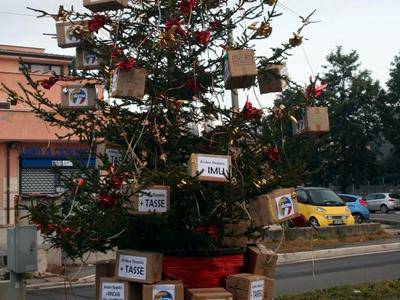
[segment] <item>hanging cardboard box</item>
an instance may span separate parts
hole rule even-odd
[[[95,279],[96,295],[96,299],[101,299],[100,294],[100,279],[103,277],[114,277],[115,269],[115,260],[109,260],[105,261],[100,261],[96,262],[95,271]]]
[[[117,279],[128,281],[145,283],[152,284],[161,280],[162,270],[162,262],[163,256],[161,253],[149,252],[143,252],[132,250],[118,250],[116,258],[116,268],[115,275]]]
[[[287,188],[283,189],[278,189],[271,192],[271,193],[258,196],[250,200],[249,206],[249,210],[252,220],[252,224],[255,226],[264,226],[268,225],[281,223],[288,220],[292,219],[298,216],[298,212],[297,197],[294,188]]]
[[[245,264],[244,269],[249,273],[253,274],[262,275],[269,278],[275,278],[275,274],[277,259],[278,261],[278,256],[275,252],[261,244],[256,245],[248,247],[245,256]]]
[[[294,121],[292,124],[293,128],[293,135],[311,134],[326,133],[330,131],[329,118],[328,111],[327,107],[306,107],[305,112],[303,118],[297,121],[297,125]]]
[[[264,68],[259,71],[258,76],[258,82],[259,86],[260,94],[263,94],[277,92],[281,92],[286,88],[287,84],[283,77],[286,77],[288,74],[286,64],[270,64]]]
[[[100,277],[100,283],[97,300],[133,300],[140,299],[142,294],[142,285],[128,282],[120,281],[114,278]]]
[[[144,96],[147,73],[145,69],[135,68],[129,71],[126,71],[119,69],[116,70],[113,77],[111,93],[111,97],[120,98],[133,99],[131,98],[143,99]]]
[[[267,279],[265,276],[246,273],[237,274],[228,276],[226,283],[226,289],[233,294],[234,300],[263,300],[265,292],[266,287],[265,280]]]
[[[255,79],[257,75],[257,67],[255,61],[254,55],[254,51],[250,49],[244,49],[242,50],[231,50],[227,51],[224,68],[224,77],[225,89],[234,89],[247,88],[251,87],[254,83]]]
[[[122,9],[128,7],[128,0],[83,0],[83,6],[93,12],[97,12],[111,10],[115,10]]]
[[[90,70],[97,69],[100,67],[99,60],[96,54],[88,49],[78,48],[76,50],[76,68],[80,70]]]
[[[265,282],[264,295],[264,300],[271,300],[274,298],[275,280],[275,279],[270,278],[266,278]]]
[[[204,181],[223,182],[227,182],[227,177],[231,172],[231,157],[228,155],[216,155],[204,154],[192,153],[188,165],[188,174],[193,177],[199,175],[197,178]]]
[[[175,300],[184,300],[184,287],[182,281],[162,281],[152,285],[143,285],[143,295],[142,300],[158,300],[162,299]]]
[[[96,109],[96,102],[97,94],[96,90],[95,85],[89,84],[84,85],[82,84],[79,85],[77,84],[62,87],[61,103],[61,107],[65,109]]]
[[[192,289],[187,289],[186,292],[187,296],[186,299],[189,300],[233,300],[233,295],[229,292],[223,288],[196,288]]]
[[[123,157],[123,152],[121,146],[115,144],[104,142],[99,144],[98,144],[96,148],[96,168],[101,168],[104,166],[102,158],[106,159],[110,164],[114,164],[115,165],[122,161]]]
[[[243,220],[236,224],[225,224],[224,229],[224,235],[222,243],[223,246],[228,247],[246,247],[248,242],[248,238],[246,235],[246,233],[251,224],[250,225],[250,221],[245,221]]]
[[[69,21],[67,22],[62,22],[56,23],[56,27],[58,46],[62,48],[67,48],[76,47],[80,45],[81,45],[82,41],[77,37],[75,32],[78,31],[87,31],[88,22],[86,21],[75,21],[73,22]]]
[[[130,200],[131,204],[128,211],[129,213],[134,215],[139,214],[146,214],[155,213],[160,214],[165,213],[169,210],[170,206],[170,186],[155,185],[142,190],[138,195],[132,195]]]

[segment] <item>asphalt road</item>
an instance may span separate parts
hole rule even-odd
[[[313,266],[312,262],[308,262],[282,265],[278,267],[276,277],[276,287],[275,296],[286,294],[296,294],[312,290],[342,285],[363,283],[389,279],[396,279],[400,278],[400,251],[396,252],[390,252],[332,259],[315,261],[314,268],[315,278],[313,275]],[[76,287],[71,289],[67,289],[67,298],[65,298],[65,289],[56,289],[36,290],[28,291],[27,300],[91,300],[95,298],[94,286],[87,286],[83,287]]]

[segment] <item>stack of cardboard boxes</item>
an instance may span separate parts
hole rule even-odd
[[[118,250],[115,261],[104,261],[96,263],[96,300],[103,300],[197,300],[269,300],[273,298],[275,269],[278,256],[271,250],[267,249],[262,245],[248,246],[245,261],[244,272],[226,277],[226,289],[222,287],[198,288],[189,288],[185,290],[181,280],[162,280],[162,267],[163,255],[159,253],[130,250]]]

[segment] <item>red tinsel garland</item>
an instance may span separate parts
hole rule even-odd
[[[185,287],[190,288],[198,288],[217,287],[224,286],[226,277],[234,274],[241,273],[244,265],[244,254],[235,254],[237,255],[232,255],[213,257],[169,257],[167,256],[163,258],[163,270],[164,278],[171,280],[182,280]]]

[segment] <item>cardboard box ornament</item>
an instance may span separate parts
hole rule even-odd
[[[222,182],[227,182],[227,177],[231,172],[231,156],[227,155],[214,155],[208,154],[192,153],[189,160],[188,165],[188,174],[193,177],[198,176],[196,175],[200,174],[197,179],[205,181]]]
[[[61,107],[65,109],[96,109],[96,102],[97,94],[95,85],[91,84],[75,84],[71,85],[62,87],[61,92],[62,92],[61,99]]]
[[[254,51],[250,49],[243,49],[241,50],[228,50],[226,55],[224,69],[224,77],[225,89],[233,89],[248,88],[253,85],[258,72],[254,56]]]
[[[269,278],[275,278],[276,264],[277,264],[278,256],[273,250],[267,248],[262,244],[258,244],[253,246],[248,246],[245,256],[245,261],[244,268],[246,272],[253,274],[262,275]]]
[[[143,285],[143,295],[142,300],[159,300],[163,299],[168,300],[184,300],[184,287],[182,281],[161,281],[151,285]]]
[[[120,98],[133,99],[131,98],[143,99],[144,96],[147,73],[145,69],[138,68],[134,68],[133,70],[127,71],[121,69],[117,69],[114,74],[112,82],[111,97]]]
[[[140,299],[142,293],[142,289],[141,285],[115,279],[116,278],[100,277],[100,283],[97,300],[133,300]]]
[[[246,247],[248,243],[248,238],[246,235],[247,230],[251,226],[250,221],[242,220],[239,223],[235,224],[225,224],[224,227],[224,236],[223,238],[222,245],[226,247]]]
[[[96,54],[88,49],[78,48],[76,50],[76,68],[80,70],[90,70],[97,69],[100,67],[99,60]]]
[[[115,269],[115,260],[107,260],[105,261],[100,261],[96,262],[95,269],[95,281],[96,295],[96,299],[101,299],[99,295],[100,295],[100,279],[103,277],[114,277]]]
[[[134,215],[155,213],[158,214],[166,213],[170,207],[170,186],[154,185],[142,190],[137,195],[132,195],[130,199],[131,205],[128,210],[129,213]],[[134,186],[132,186],[132,190],[136,190]]]
[[[115,10],[122,9],[128,7],[128,0],[83,0],[83,6],[93,12],[97,12],[111,10]]]
[[[298,210],[297,197],[294,188],[287,188],[283,189],[277,189],[268,194],[261,195],[254,198],[250,200],[249,207],[249,212],[251,216],[251,221],[254,226],[263,226],[281,223],[294,218],[298,216]]]
[[[87,31],[88,21],[68,21],[66,22],[60,22],[56,23],[56,27],[58,46],[62,48],[67,48],[76,47],[80,45],[81,45],[82,41],[76,36],[75,32],[76,30],[80,30]]]
[[[163,256],[161,253],[149,252],[138,251],[132,250],[117,250],[116,259],[116,264],[115,277],[121,280],[134,282],[138,282],[143,283],[152,284],[161,280],[162,270],[162,264]]]
[[[329,118],[328,111],[327,107],[306,107],[304,114],[300,120],[297,120],[297,124],[294,122],[292,122],[293,130],[293,135],[311,134],[326,133],[330,131]]]
[[[233,294],[234,300],[263,300],[265,292],[266,286],[265,280],[267,279],[265,276],[246,273],[237,274],[228,276],[226,283],[226,289]]]
[[[103,162],[102,157],[107,160],[110,164],[117,164],[121,161],[122,161],[124,153],[123,152],[122,147],[116,144],[111,143],[107,142],[102,142],[96,146],[96,168],[101,168],[104,166]]]
[[[263,94],[277,92],[282,92],[286,88],[287,84],[284,78],[288,76],[287,68],[285,63],[281,64],[271,64],[260,70],[258,74],[258,82],[259,86],[260,94]]]
[[[186,297],[184,297],[188,300],[233,300],[233,295],[229,292],[223,288],[196,288],[192,289],[187,289],[186,292]]]

